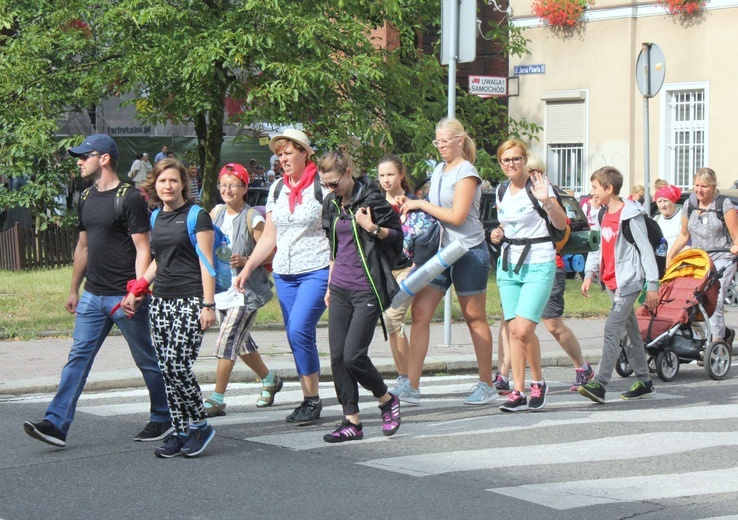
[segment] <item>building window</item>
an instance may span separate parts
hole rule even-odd
[[[584,149],[583,144],[558,143],[548,145],[547,163],[547,171],[551,179],[562,189],[571,190],[576,193],[583,193],[583,157]]]
[[[546,93],[544,99],[546,103],[545,134],[547,173],[552,182],[562,188],[581,195],[589,190],[585,187],[584,170],[586,123],[586,93],[582,91],[569,91]]]
[[[705,84],[667,86],[664,98],[666,106],[662,112],[664,116],[662,139],[662,169],[661,176],[670,182],[684,189],[692,189],[693,177],[697,169],[707,165],[708,135],[708,92],[706,83]]]

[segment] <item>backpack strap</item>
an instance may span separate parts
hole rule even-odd
[[[246,217],[246,222],[249,235],[251,237],[252,241],[254,240],[253,233],[253,226],[252,221],[254,213],[256,209],[252,207],[247,210]]]
[[[707,212],[715,212],[717,217],[721,223],[725,224],[725,220],[723,206],[726,195],[718,194],[715,198],[715,209],[702,210],[700,211]],[[689,219],[693,211],[698,207],[699,203],[694,192],[691,192],[689,199],[689,204],[687,212],[687,219]]]
[[[187,229],[190,240],[196,251],[198,256],[210,275],[214,277],[216,276],[216,272],[213,266],[202,251],[197,242],[196,229],[196,225],[199,212],[204,209],[195,204],[189,210],[187,218]]]

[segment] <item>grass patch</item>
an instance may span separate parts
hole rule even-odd
[[[0,285],[0,338],[13,339],[26,339],[51,334],[70,335],[74,325],[74,317],[65,310],[64,305],[68,297],[72,271],[71,266],[66,268],[18,272],[3,271],[1,274],[3,281]],[[609,310],[610,304],[607,294],[595,287],[590,292],[592,297],[587,299],[580,295],[581,282],[571,279],[567,281],[566,295],[566,317],[598,317],[605,316]],[[278,301],[275,296],[258,314],[257,325],[281,324],[282,316]],[[498,290],[492,274],[489,283],[487,297],[487,313],[492,323],[500,318],[501,310]],[[452,319],[463,320],[455,293],[452,299]],[[443,305],[436,310],[436,319],[443,320]],[[327,321],[327,311],[320,320]]]

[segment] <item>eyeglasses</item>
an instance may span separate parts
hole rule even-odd
[[[246,185],[220,184],[220,182],[217,186],[219,190],[226,191],[232,190],[234,191],[240,188],[244,188],[245,186]]]
[[[89,158],[94,157],[100,157],[107,154],[102,154],[94,152],[91,153],[78,155],[80,156],[77,157],[83,161],[87,161]]]
[[[501,159],[500,162],[503,166],[508,166],[512,164],[518,165],[524,158],[524,156],[516,156],[516,157]]]
[[[337,181],[332,182],[328,182],[326,183],[321,181],[320,184],[322,187],[333,190],[338,189],[341,179],[340,177]]]
[[[433,140],[432,143],[437,149],[441,146],[446,146],[447,144],[460,136],[455,136],[451,138],[447,138],[439,140]]]

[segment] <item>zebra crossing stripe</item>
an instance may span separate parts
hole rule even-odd
[[[487,489],[487,491],[515,498],[557,510],[566,510],[602,504],[635,502],[738,492],[738,468],[723,469],[697,472],[653,475],[563,482],[544,484],[533,484],[514,487]],[[708,481],[710,485],[699,485]],[[724,518],[737,518],[733,516]]]
[[[500,448],[423,454],[372,460],[358,464],[381,469],[421,477],[454,472],[471,471],[500,468],[529,467],[545,465],[622,460],[631,460],[640,458],[666,456],[705,448],[727,446],[738,446],[738,436],[733,432],[699,432],[662,432],[628,435],[555,444],[523,446],[518,449]],[[738,491],[738,481],[734,487]]]

